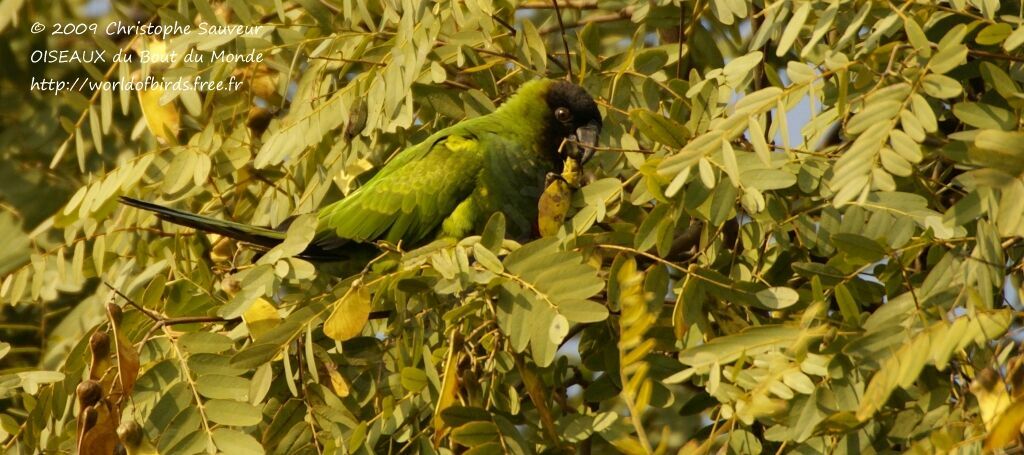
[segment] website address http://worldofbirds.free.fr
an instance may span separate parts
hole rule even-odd
[[[47,78],[38,78],[33,76],[29,90],[47,92],[55,95],[62,92],[75,91],[84,92],[107,91],[146,91],[156,89],[161,89],[167,91],[189,91],[193,90],[202,92],[217,91],[236,91],[243,85],[241,81],[232,76],[224,80],[205,80],[200,76],[196,76],[192,79],[180,79],[172,81],[158,80],[152,76],[139,80],[117,80],[97,81],[87,77],[79,77],[73,80],[66,80]]]

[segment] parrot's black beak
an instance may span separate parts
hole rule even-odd
[[[601,124],[593,121],[583,126],[576,129],[576,136],[578,141],[583,150],[578,159],[581,164],[585,163],[593,156],[595,148],[597,147],[600,134]]]

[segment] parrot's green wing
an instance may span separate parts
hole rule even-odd
[[[319,213],[319,226],[311,247],[327,251],[337,248],[351,241],[362,242],[385,240],[391,243],[415,244],[431,235],[453,212],[460,203],[469,199],[476,185],[476,181],[483,164],[484,152],[476,136],[463,132],[440,132],[433,138],[400,153],[367,183],[343,199],[324,208]]]

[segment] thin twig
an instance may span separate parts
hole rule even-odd
[[[681,74],[683,58],[683,45],[685,37],[685,19],[683,3],[680,3],[679,10],[678,37],[676,73],[675,75],[676,79],[681,79]]]
[[[988,58],[1011,61],[1016,62],[1024,62],[1024,57],[1006,54],[983,51],[979,50],[969,49],[968,53],[979,57]]]
[[[550,9],[559,7],[568,9],[587,10],[598,9],[599,5],[596,3],[583,3],[563,2],[559,4],[554,1],[550,2],[540,1],[535,1],[533,2],[525,2],[517,6],[516,9]]]
[[[581,27],[593,23],[601,23],[612,22],[622,20],[626,20],[631,18],[634,10],[632,7],[628,7],[616,12],[597,15],[592,15],[581,19],[573,23],[568,24],[566,28],[572,28]],[[538,33],[542,35],[551,33],[560,30],[560,28],[555,26],[549,26],[540,29]]]
[[[567,80],[572,82],[574,78],[572,70],[571,57],[561,13],[557,0],[552,0],[552,4],[554,8],[559,27],[561,38],[565,52],[565,56],[567,69]]]
[[[510,24],[495,14],[492,14],[491,16],[493,20],[497,21],[501,25],[504,27],[511,33],[512,37],[515,37],[517,34],[517,30]]]
[[[151,312],[135,302],[105,280],[103,280],[103,284],[116,294],[118,296],[126,301],[131,306],[135,308],[154,321],[158,323],[162,322],[164,318],[152,312]]]
[[[227,322],[227,319],[217,316],[185,316],[187,317],[167,318],[156,323],[158,327],[175,325],[195,323]]]
[[[316,56],[314,57],[309,57],[310,60],[318,60],[335,61],[347,63],[354,63],[365,64],[375,66],[386,66],[386,63],[362,59],[350,59],[348,58],[334,57]]]

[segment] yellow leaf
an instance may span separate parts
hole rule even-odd
[[[609,442],[620,452],[629,455],[641,455],[651,453],[641,443],[639,440],[630,436],[623,436]]]
[[[582,168],[575,159],[567,158],[565,162],[561,176],[549,175],[547,185],[538,202],[538,231],[542,237],[554,236],[558,231],[569,212],[573,188],[578,187],[582,181]]]
[[[269,302],[263,298],[259,298],[241,315],[247,326],[252,339],[256,340],[275,327],[281,322],[281,318],[276,308]]]
[[[970,389],[978,401],[980,414],[987,429],[991,431],[1000,415],[1006,410],[1011,403],[1012,399],[1007,392],[1006,384],[998,374],[990,368],[986,368],[980,372],[971,384]]]
[[[350,394],[350,389],[348,384],[344,377],[335,369],[328,369],[332,388],[339,397],[346,397]]]
[[[984,446],[985,451],[989,452],[1003,448],[1017,441],[1021,433],[1021,427],[1024,422],[1024,401],[1017,401],[1000,414],[991,430],[986,438]]]
[[[153,88],[148,90],[142,90],[138,91],[138,96],[142,112],[148,127],[153,134],[158,138],[168,143],[176,143],[176,139],[180,126],[180,118],[178,110],[173,102],[161,105],[160,100],[164,92],[162,88]]]
[[[343,297],[334,303],[334,310],[324,323],[323,328],[325,335],[337,341],[344,341],[358,336],[368,321],[371,305],[369,289],[359,285],[354,285]]]
[[[567,182],[558,177],[554,177],[547,186],[540,198],[538,205],[538,228],[539,232],[542,237],[548,237],[557,234],[558,230],[562,225],[569,210],[571,197],[571,190]]]

